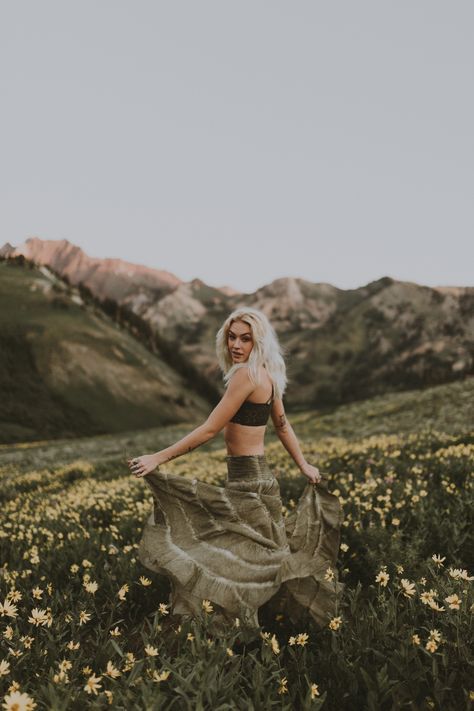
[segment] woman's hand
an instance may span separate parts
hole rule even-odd
[[[128,465],[130,469],[135,475],[138,478],[146,475],[151,472],[159,466],[158,458],[156,454],[150,455],[145,455],[128,460]]]
[[[306,463],[301,468],[302,473],[309,479],[312,484],[316,484],[321,482],[322,476],[318,468],[310,464]]]

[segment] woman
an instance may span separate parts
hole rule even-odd
[[[154,509],[145,526],[138,553],[139,560],[148,568],[169,577],[172,585],[170,601],[174,614],[195,616],[201,611],[203,599],[210,600],[216,610],[215,621],[239,618],[244,628],[255,632],[259,629],[258,608],[270,599],[294,621],[308,612],[321,627],[335,614],[337,599],[343,587],[334,568],[339,547],[342,511],[338,498],[328,492],[318,468],[306,461],[293,430],[286,417],[282,399],[287,381],[284,359],[274,329],[261,311],[251,308],[239,308],[232,312],[216,335],[216,349],[226,388],[225,394],[204,423],[176,443],[158,452],[129,460],[129,468],[138,477],[145,476],[154,498]],[[227,449],[227,479],[223,487],[157,470],[163,464],[195,449],[217,435],[223,429]],[[264,435],[269,414],[282,443],[308,481],[296,507],[287,517],[283,516],[279,485],[268,465],[264,451]]]

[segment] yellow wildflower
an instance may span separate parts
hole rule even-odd
[[[6,675],[9,674],[10,670],[10,665],[8,661],[7,660],[3,660],[1,661],[0,662],[0,676]]]
[[[381,585],[381,586],[386,587],[390,578],[389,574],[384,570],[380,570],[375,579],[375,581]]]
[[[403,593],[405,597],[412,597],[415,593],[415,584],[410,582],[408,579],[403,578],[402,580],[401,578],[400,584]]]
[[[9,600],[5,598],[4,604],[0,603],[0,615],[2,616],[17,617],[18,612],[17,610],[17,606],[11,604]]]
[[[317,684],[313,683],[310,688],[311,698],[312,701],[315,697],[320,695],[319,689]]]
[[[11,693],[4,697],[3,708],[7,711],[31,711],[38,706],[30,696],[17,690],[13,690]]]
[[[432,557],[432,559],[436,564],[439,567],[443,566],[443,561],[447,558],[445,557],[446,556],[442,557],[438,554],[433,554]]]
[[[413,634],[412,637],[412,643],[416,645],[420,645],[421,641],[420,638],[418,634]]]
[[[338,630],[342,623],[342,618],[343,617],[339,616],[331,619],[329,623],[329,628],[332,630]]]
[[[48,616],[47,611],[39,608],[35,608],[31,611],[31,615],[28,617],[28,621],[36,626],[45,625],[48,623]]]
[[[168,611],[169,604],[161,603],[159,605],[159,611],[162,615],[166,615],[169,614],[169,609]]]
[[[99,682],[102,676],[96,677],[93,673],[88,679],[83,689],[89,694],[93,693],[97,695],[99,690],[101,686]]]
[[[463,569],[454,569],[450,568],[449,573],[453,578],[458,579],[462,579],[467,581],[474,580],[474,576],[468,576],[467,570]]]
[[[121,674],[120,670],[116,668],[111,660],[110,659],[107,663],[106,671],[104,672],[106,676],[108,676],[112,678],[116,678],[120,676]]]
[[[281,695],[287,693],[288,693],[287,683],[287,679],[288,678],[284,677],[280,679],[279,683],[278,694]]]
[[[437,591],[433,589],[428,590],[430,591],[423,591],[420,595],[420,599],[423,604],[429,604],[430,600],[434,600],[435,596],[437,595]]]
[[[124,672],[129,671],[132,669],[136,661],[135,657],[133,653],[134,652],[128,652],[125,654],[125,658],[123,666],[123,670]]]
[[[142,585],[146,587],[152,584],[152,581],[146,577],[144,576],[140,576],[139,580]]]
[[[146,645],[148,646],[145,646],[145,651],[148,656],[158,656],[158,650],[157,648],[150,645]]]
[[[446,599],[444,600],[449,604],[449,608],[456,610],[460,610],[461,600],[456,593],[444,598]]]
[[[272,650],[275,655],[279,654],[280,650],[279,644],[275,634],[273,634],[270,640],[270,644],[272,648]]]
[[[108,700],[108,704],[111,705],[113,700],[113,693],[109,690],[104,690],[104,694],[105,694]]]
[[[12,626],[8,624],[3,632],[3,635],[6,639],[11,640],[13,637],[14,632]]]
[[[65,671],[61,671],[58,673],[53,675],[53,680],[55,684],[57,684],[61,683],[68,684],[70,681],[68,676],[66,672]]]
[[[84,611],[81,611],[79,615],[79,624],[81,625],[91,619],[91,614],[88,613]]]
[[[125,583],[120,589],[117,594],[120,600],[124,601],[126,598],[126,594],[129,590],[129,588],[128,584]]]
[[[14,602],[18,602],[22,599],[23,595],[22,594],[19,590],[13,589],[7,593],[6,598],[11,602],[16,603]]]
[[[92,594],[96,594],[95,593],[98,589],[98,584],[95,580],[90,582],[85,582],[83,585],[86,591]]]
[[[439,606],[437,602],[435,600],[431,599],[428,600],[428,605],[433,609],[438,612],[445,611],[445,609],[443,606]]]
[[[203,610],[207,613],[212,613],[214,608],[213,607],[210,601],[205,599],[206,600],[202,600],[202,606]]]
[[[7,690],[10,693],[14,691],[18,691],[20,688],[20,683],[14,680],[10,685]]]
[[[304,646],[306,645],[309,638],[309,635],[306,633],[300,633],[299,635],[298,633],[296,640],[296,644],[300,646]]]

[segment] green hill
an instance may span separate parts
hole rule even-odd
[[[473,435],[474,429],[474,377],[464,381],[446,384],[425,389],[384,395],[358,402],[341,405],[330,412],[311,411],[289,414],[288,418],[298,437],[308,444],[326,450],[333,440],[342,438],[353,441],[387,435],[407,436],[424,432],[443,432],[447,436]],[[79,458],[110,468],[118,464],[125,469],[125,457],[160,450],[184,436],[200,423],[199,416],[195,413],[194,422],[80,438],[6,445],[0,445],[0,471],[27,471],[33,468],[50,467],[69,463]],[[203,452],[216,452],[218,466],[223,469],[222,454],[225,445],[222,433],[196,451],[196,457]],[[266,434],[266,443],[271,446],[279,441],[270,421]],[[190,456],[184,456],[167,466],[175,465],[184,470],[189,469]]]
[[[77,291],[60,280],[44,267],[31,268],[0,260],[0,443],[97,434],[157,426],[189,419],[210,410],[207,401],[196,393],[189,382],[157,354],[153,354],[99,310],[84,304]]]

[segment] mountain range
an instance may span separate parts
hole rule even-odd
[[[16,248],[7,243],[0,250],[0,303],[2,323],[1,343],[6,354],[9,347],[5,340],[5,329],[11,333],[14,319],[4,317],[14,291],[21,304],[21,290],[12,285],[29,279],[49,282],[51,286],[28,291],[28,301],[20,307],[29,315],[29,336],[40,328],[35,322],[35,299],[41,299],[58,313],[54,300],[62,299],[62,322],[77,309],[89,322],[86,329],[91,334],[100,321],[103,346],[113,332],[128,340],[130,349],[140,346],[142,355],[155,375],[148,374],[145,385],[159,402],[159,392],[188,404],[167,408],[167,422],[189,419],[189,404],[196,419],[216,402],[223,389],[215,354],[215,333],[232,309],[244,305],[256,307],[267,313],[283,345],[289,378],[285,401],[288,411],[325,408],[347,401],[364,399],[385,392],[424,387],[470,376],[474,367],[474,287],[430,287],[384,277],[359,288],[346,290],[327,284],[290,277],[278,279],[250,294],[210,286],[197,278],[187,283],[169,272],[114,259],[90,258],[82,249],[66,240],[52,241],[32,237]],[[43,354],[40,371],[42,381],[52,383],[50,374],[58,370],[58,361],[68,362],[75,351],[76,365],[68,374],[70,392],[87,356],[79,350],[71,324],[67,336],[60,330],[48,357]],[[94,362],[96,380],[105,393],[111,389],[109,357],[113,346]],[[100,431],[108,431],[107,420],[108,405],[104,405],[104,416],[93,426]],[[134,427],[146,427],[146,423],[135,413]],[[86,403],[77,401],[84,418],[88,411]],[[29,356],[39,368],[33,348]],[[125,428],[126,416],[119,426]]]

